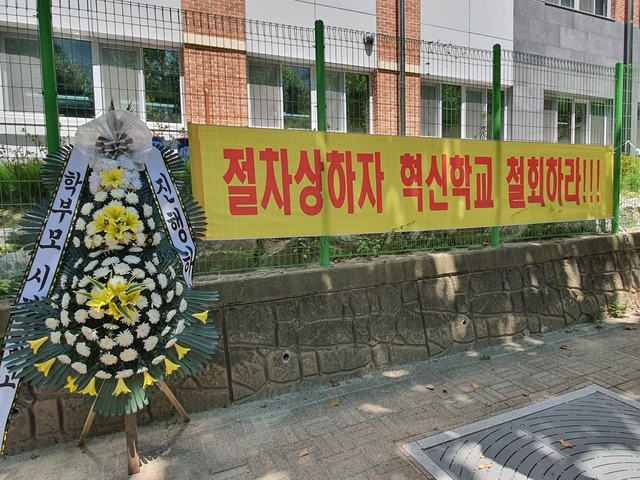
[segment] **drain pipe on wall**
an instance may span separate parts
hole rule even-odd
[[[406,136],[406,96],[405,73],[405,0],[398,0],[398,27],[399,47],[398,52],[399,82],[399,132],[400,136]]]

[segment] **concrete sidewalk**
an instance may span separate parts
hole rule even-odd
[[[81,448],[72,443],[0,459],[0,480],[91,479],[158,479],[417,479],[430,477],[417,466],[401,447],[407,443],[594,384],[602,386],[634,400],[640,400],[640,333],[633,318],[627,323],[604,323],[600,329],[592,324],[581,325],[564,332],[531,337],[519,342],[451,356],[408,366],[393,367],[355,379],[266,400],[191,415],[191,423],[183,424],[177,414],[173,420],[139,428],[139,452],[143,463],[140,474],[128,476],[124,433],[92,438]]]

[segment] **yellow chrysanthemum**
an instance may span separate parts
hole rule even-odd
[[[66,388],[72,393],[76,391],[78,387],[79,386],[74,383],[77,379],[77,377],[73,378],[75,377],[68,376],[67,379],[67,383],[64,388]]]
[[[180,360],[192,349],[184,347],[183,347],[176,343],[175,342],[174,347],[176,350],[178,357],[179,361]]]
[[[192,316],[197,319],[205,325],[208,317],[209,310],[207,310],[205,311],[197,314],[193,314]]]
[[[82,389],[79,393],[83,394],[87,394],[91,396],[97,396],[97,393],[95,387],[96,380],[94,376],[90,381],[84,389]]]
[[[100,184],[104,187],[115,189],[119,188],[123,183],[123,173],[124,173],[122,169],[114,169],[107,172],[100,172],[100,174],[103,178]]]
[[[35,340],[30,340],[26,341],[29,343],[31,349],[33,350],[34,354],[37,354],[40,347],[47,341],[48,337],[42,337],[42,338]]]
[[[168,375],[172,374],[175,371],[180,368],[180,365],[174,363],[169,360],[170,359],[165,358],[164,360],[165,368],[165,374]]]
[[[116,388],[114,390],[112,394],[114,396],[118,396],[121,394],[127,394],[131,392],[131,391],[127,386],[123,378],[119,378],[117,382]]]
[[[155,383],[159,381],[150,375],[148,371],[143,372],[143,380],[144,378],[143,384],[143,388],[146,388],[153,385]]]
[[[39,371],[44,374],[45,377],[47,377],[51,368],[57,359],[54,357],[44,362],[38,363],[34,363],[34,367]]]

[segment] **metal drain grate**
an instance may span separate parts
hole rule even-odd
[[[531,479],[535,480],[640,479],[640,404],[600,387],[592,386],[561,397],[495,417],[481,422],[405,445],[405,449],[432,475],[438,480],[464,479],[503,480]]]

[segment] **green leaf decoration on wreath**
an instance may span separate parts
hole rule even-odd
[[[145,406],[161,381],[190,375],[204,366],[215,352],[218,336],[210,313],[218,298],[217,292],[194,291],[190,287],[195,249],[192,242],[203,238],[207,223],[202,210],[192,198],[182,198],[178,192],[180,183],[171,179],[184,171],[184,163],[173,151],[152,147],[149,128],[132,113],[112,110],[79,129],[75,148],[64,147],[48,156],[42,179],[54,196],[49,205],[37,208],[24,218],[24,238],[35,245],[31,263],[22,287],[23,292],[36,280],[44,282],[32,272],[47,272],[51,279],[45,294],[23,299],[14,306],[6,346],[11,352],[3,363],[11,371],[17,372],[21,380],[33,386],[67,390],[88,397],[98,415],[120,416],[137,412]],[[61,205],[69,205],[76,203],[69,216],[67,231],[51,228],[53,215],[61,215]],[[70,171],[75,161],[80,165],[83,158],[89,167],[70,184]],[[48,265],[38,254],[47,248],[59,251],[59,259]],[[74,197],[61,195],[63,189],[72,190],[73,185],[81,185]],[[150,158],[160,159],[151,170]]]

